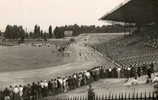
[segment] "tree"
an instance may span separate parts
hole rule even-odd
[[[27,31],[25,34],[25,38],[29,38],[29,33]]]
[[[32,38],[33,38],[33,32],[29,32],[29,37]]]
[[[18,38],[25,38],[25,32],[22,26],[19,26],[18,29]]]
[[[63,38],[64,36],[64,28],[62,27],[56,27],[54,30],[54,34],[56,38]]]
[[[80,27],[76,24],[74,24],[73,27],[72,31],[73,29],[73,36],[76,36],[80,34]]]
[[[47,37],[52,38],[53,34],[52,33],[52,26],[50,24],[49,29],[49,33],[48,31],[49,36]]]
[[[0,36],[2,36],[2,32],[0,30]]]
[[[44,38],[44,35],[43,30],[41,30],[40,35],[41,38]]]
[[[4,37],[9,38],[11,38],[11,26],[9,25],[7,25],[4,33]]]
[[[4,37],[10,39],[16,39],[21,38],[25,38],[25,32],[22,26],[12,25],[14,26],[9,25],[8,24],[4,33]]]
[[[46,34],[49,34],[45,32],[44,31],[43,36],[44,41],[48,41],[47,40],[48,35]]]
[[[34,29],[34,33],[33,38],[39,38],[40,36],[40,26],[36,25],[35,25]]]
[[[18,37],[16,38],[20,38],[20,41],[18,42],[23,43],[26,36],[25,32],[22,26],[19,26],[17,32]]]

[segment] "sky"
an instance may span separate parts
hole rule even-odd
[[[0,31],[4,31],[7,24],[15,25],[22,25],[25,29],[29,30],[33,30],[35,24],[36,24],[40,25],[43,30],[47,30],[50,24],[54,28],[55,26],[70,25],[76,24],[81,25],[103,25],[107,23],[103,21],[99,21],[98,19],[107,13],[108,13],[117,6],[121,3],[125,1],[126,0],[0,0]]]

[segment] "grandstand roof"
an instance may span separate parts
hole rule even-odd
[[[158,0],[128,0],[127,2],[123,3],[117,7],[117,9],[112,10],[112,11],[101,18],[101,20],[113,21],[120,22],[131,23],[135,23],[144,24],[151,23],[155,22],[158,18]]]

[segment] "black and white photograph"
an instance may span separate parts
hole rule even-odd
[[[158,100],[158,0],[0,0],[0,100]]]

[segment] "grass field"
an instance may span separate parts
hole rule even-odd
[[[12,46],[8,47],[0,47],[0,72],[17,71],[23,70],[27,70],[43,68],[54,66],[65,64],[71,61],[72,60],[67,57],[64,57],[60,55],[59,55],[54,46],[48,47],[42,47],[24,46]]]

